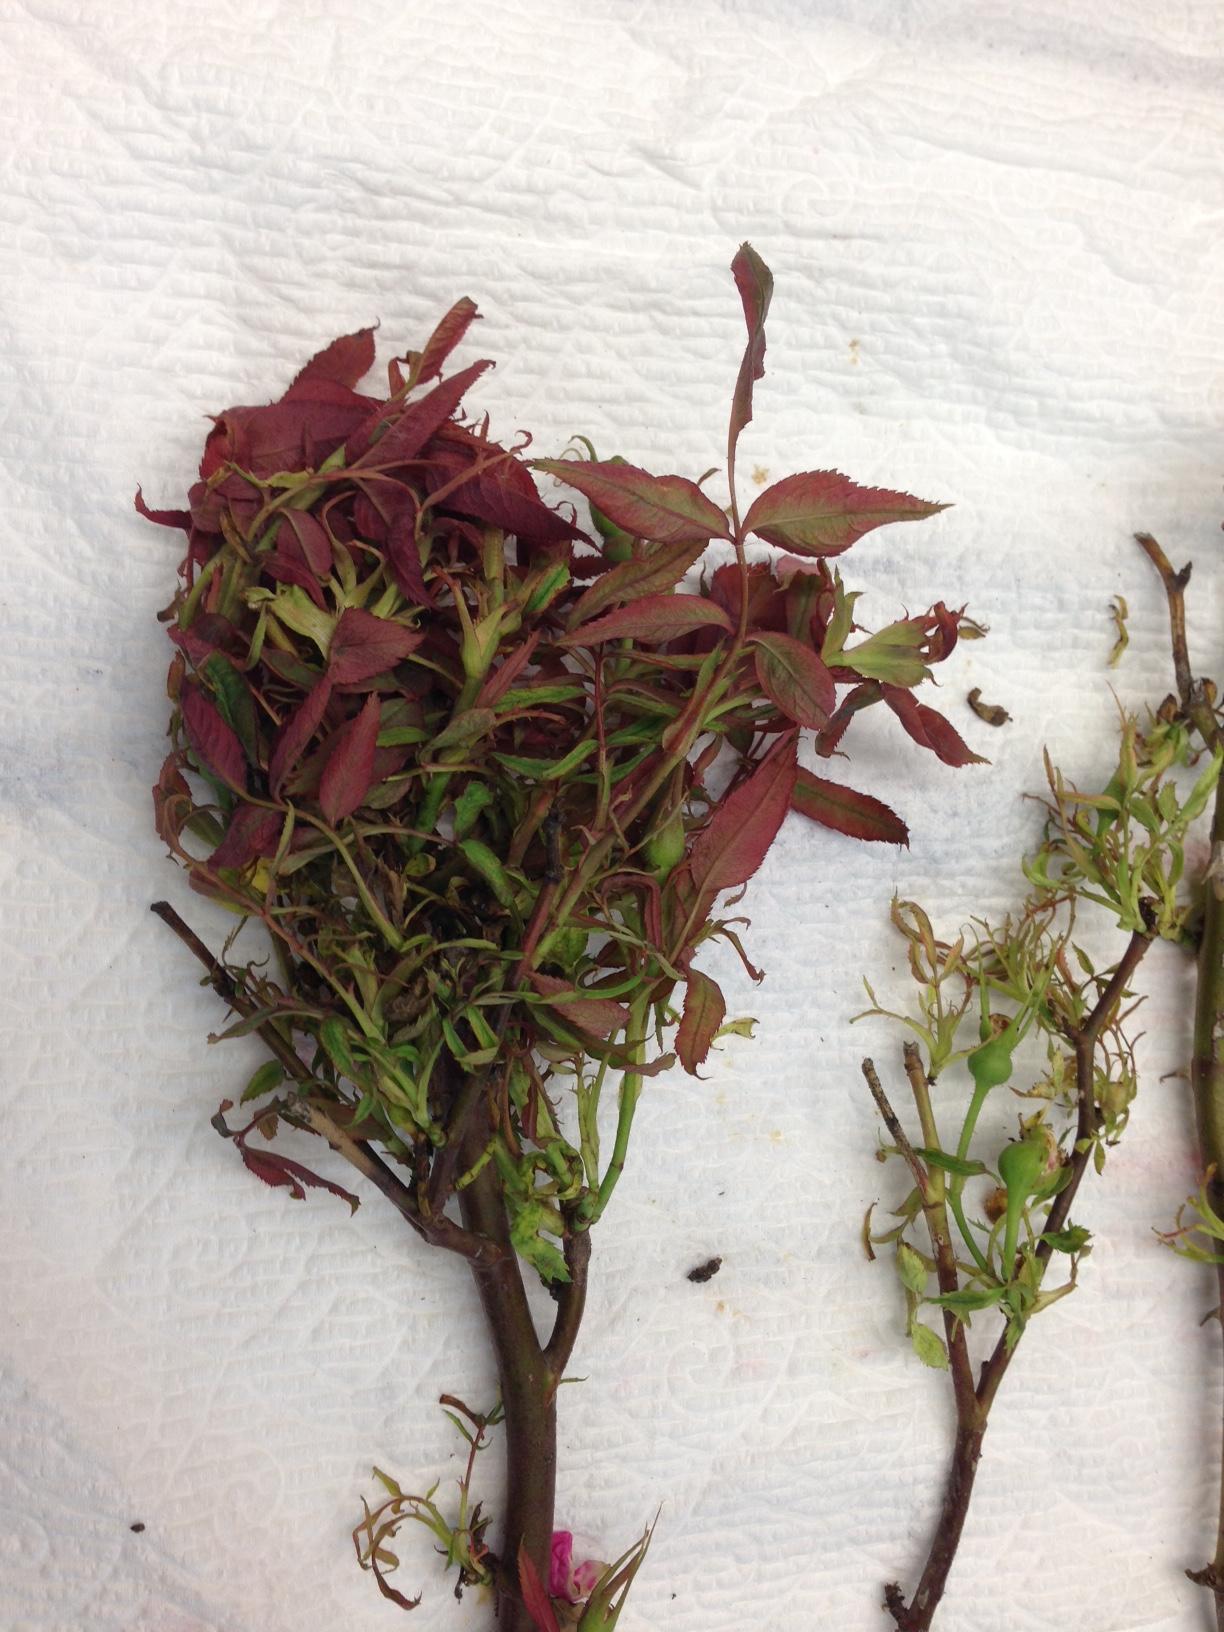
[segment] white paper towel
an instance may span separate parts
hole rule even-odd
[[[901,998],[900,961],[885,920],[893,889],[925,899],[946,923],[1014,901],[1044,743],[1086,782],[1107,766],[1114,704],[1158,697],[1169,686],[1162,604],[1129,535],[1144,526],[1197,562],[1191,628],[1202,668],[1224,668],[1220,645],[1221,249],[1224,20],[1213,0],[1036,0],[1008,10],[956,0],[516,3],[25,0],[4,12],[0,444],[8,501],[0,675],[0,905],[6,961],[0,1272],[0,1626],[7,1632],[321,1632],[400,1623],[356,1568],[348,1536],[375,1460],[417,1488],[462,1467],[436,1395],[490,1399],[491,1371],[462,1266],[421,1249],[372,1194],[354,1221],[323,1197],[294,1205],[245,1174],[207,1120],[259,1057],[256,1047],[205,1048],[220,1006],[146,907],[167,893],[217,942],[228,926],[183,888],[151,832],[149,789],[161,759],[167,648],[153,614],[171,595],[176,543],[131,515],[131,490],[174,506],[192,477],[208,410],[274,395],[318,344],[378,317],[383,357],[419,342],[451,300],[469,293],[485,315],[468,353],[500,360],[479,394],[500,433],[527,426],[547,453],[580,429],[603,451],[694,475],[719,461],[743,329],[727,263],[744,237],[771,263],[778,283],[744,471],[830,467],[956,505],[933,521],[869,535],[845,565],[877,621],[940,596],[967,603],[993,632],[941,670],[942,706],[993,766],[952,773],[871,718],[853,729],[849,781],[890,798],[911,822],[912,851],[861,847],[792,822],[749,895],[751,954],[770,974],[758,992],[727,965],[735,1009],[761,1016],[757,1042],[726,1047],[704,1085],[679,1076],[650,1083],[628,1172],[595,1242],[593,1293],[563,1413],[559,1517],[613,1556],[663,1504],[654,1546],[621,1625],[672,1632],[877,1630],[883,1580],[912,1581],[939,1493],[950,1425],[944,1387],[906,1352],[890,1270],[863,1263],[857,1225],[886,1186],[857,1060],[896,1047],[886,1029],[848,1026],[863,974]],[[1206,1606],[1180,1569],[1203,1562],[1212,1526],[1220,1376],[1208,1281],[1154,1243],[1193,1179],[1185,1084],[1187,968],[1164,951],[1150,959],[1142,1095],[1126,1142],[1076,1213],[1100,1233],[1077,1295],[1035,1324],[1001,1397],[942,1624],[946,1632],[1199,1628]],[[454,1602],[424,1536],[404,1532],[402,1586],[427,1589],[416,1632],[486,1626],[488,1605]],[[1130,652],[1110,674],[1108,598],[1121,591],[1132,607]],[[990,733],[962,703],[974,683],[1015,717]],[[723,1271],[704,1287],[683,1276],[713,1253]]]

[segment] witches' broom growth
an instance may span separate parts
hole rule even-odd
[[[1023,868],[1031,891],[1003,924],[976,923],[952,940],[938,939],[925,912],[912,902],[894,902],[893,920],[907,941],[909,970],[918,987],[917,1011],[899,1018],[911,1033],[902,1055],[918,1136],[907,1134],[870,1059],[862,1067],[889,1138],[879,1155],[901,1162],[912,1186],[885,1230],[864,1226],[867,1249],[891,1243],[906,1305],[908,1337],[921,1360],[949,1375],[958,1425],[940,1515],[918,1583],[908,1601],[897,1583],[886,1587],[885,1604],[900,1632],[926,1632],[942,1598],[963,1529],[991,1410],[1030,1320],[1072,1291],[1091,1236],[1071,1212],[1088,1169],[1100,1173],[1125,1124],[1136,1087],[1131,1028],[1136,970],[1158,939],[1201,950],[1194,1084],[1201,1143],[1208,1175],[1193,1224],[1178,1234],[1183,1249],[1201,1254],[1203,1238],[1224,1235],[1217,1171],[1224,1170],[1224,1008],[1220,921],[1221,769],[1224,741],[1211,685],[1191,679],[1180,598],[1188,572],[1177,576],[1146,534],[1139,541],[1160,570],[1169,594],[1179,688],[1146,723],[1123,714],[1116,771],[1100,793],[1081,793],[1047,760],[1049,796],[1044,844]],[[1207,880],[1185,880],[1187,834],[1215,798],[1214,858]],[[1015,1109],[1011,1137],[978,1130],[984,1106],[1002,1095]],[[1080,939],[1089,930],[1094,945],[1112,928],[1118,936],[1114,960],[1099,968]],[[1211,1567],[1195,1574],[1224,1602],[1224,1541]]]
[[[882,703],[914,740],[953,766],[975,759],[948,722],[914,693],[957,642],[960,615],[941,604],[868,634],[833,560],[879,524],[928,516],[942,507],[819,470],[790,476],[739,507],[734,462],[763,365],[772,276],[747,245],[732,263],[749,335],[729,414],[726,509],[696,482],[594,457],[528,461],[462,410],[487,361],[442,374],[477,313],[460,300],[421,349],[389,363],[386,398],[359,389],[375,357],[372,331],[343,336],[309,361],[277,403],[217,414],[186,509],[142,513],[187,535],[180,587],[164,616],[172,642],[170,751],[154,792],[158,830],[199,891],[263,933],[260,946],[215,957],[167,905],[155,908],[200,960],[236,1018],[220,1036],[258,1035],[270,1053],[243,1092],[244,1124],[227,1101],[213,1121],[257,1177],[298,1197],[320,1185],[357,1206],[357,1197],[270,1145],[284,1128],[316,1134],[381,1193],[422,1241],[465,1262],[480,1294],[500,1383],[499,1407],[485,1415],[449,1402],[472,1451],[455,1510],[381,1476],[388,1499],[357,1528],[358,1555],[391,1599],[389,1535],[404,1517],[424,1522],[464,1581],[494,1586],[500,1632],[578,1622],[585,1632],[614,1625],[645,1541],[596,1577],[552,1569],[557,1393],[582,1322],[593,1227],[606,1211],[626,1161],[635,1109],[647,1081],[678,1064],[696,1074],[725,1025],[725,997],[699,960],[713,938],[743,948],[718,903],[757,872],[789,809],[855,838],[905,843],[905,824],[883,803],[798,765],[800,734],[831,758],[858,712]],[[470,1488],[477,1453],[497,1420],[504,1430],[509,1485],[496,1548]],[[556,1300],[550,1331],[539,1333],[525,1292],[536,1276]],[[592,525],[584,526],[564,489],[589,501]]]

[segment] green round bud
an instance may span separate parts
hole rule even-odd
[[[988,1089],[1002,1085],[1009,1080],[1013,1072],[1012,1047],[1000,1037],[995,1037],[975,1050],[969,1055],[966,1063],[978,1089]]]
[[[686,836],[682,813],[677,812],[664,827],[653,832],[647,840],[644,847],[645,858],[655,878],[661,883],[684,858],[686,846]]]
[[[997,1165],[998,1172],[1011,1197],[1026,1197],[1041,1187],[1048,1174],[1049,1142],[1045,1137],[1023,1139],[1010,1143],[1000,1154]]]

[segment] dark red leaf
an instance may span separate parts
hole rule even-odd
[[[477,709],[493,709],[527,667],[541,638],[541,632],[536,630],[502,662],[485,680],[474,704]]]
[[[663,543],[708,543],[712,537],[730,538],[727,516],[691,480],[673,475],[658,477],[630,464],[603,461],[535,460],[532,467],[548,472],[583,494],[613,523],[633,536]]]
[[[334,684],[343,685],[364,681],[391,669],[425,640],[424,634],[357,608],[349,607],[341,614],[331,638],[328,661],[328,677]]]
[[[527,1551],[524,1543],[520,1543],[518,1559],[518,1573],[523,1602],[535,1625],[537,1632],[561,1632],[551,1600]]]
[[[792,808],[815,822],[854,838],[869,841],[886,842],[908,846],[909,836],[905,823],[885,804],[871,796],[818,777],[804,769],[800,769],[792,794]]]
[[[636,599],[562,637],[557,644],[564,646],[590,646],[610,639],[633,638],[649,644],[662,643],[678,638],[699,628],[716,627],[729,632],[733,626],[727,614],[714,603],[699,596],[664,593]]]
[[[885,523],[929,517],[949,506],[929,503],[900,492],[860,486],[835,470],[798,473],[780,481],[759,495],[744,518],[744,527],[769,543],[808,557],[840,554],[867,532]]]
[[[466,392],[485,370],[494,366],[490,360],[475,363],[444,380],[423,397],[405,408],[387,423],[388,427],[372,446],[361,448],[363,433],[355,438],[349,449],[349,463],[367,467],[385,468],[414,459],[441,425],[448,421],[459,407]]]
[[[272,856],[277,850],[283,826],[283,818],[281,812],[244,804],[237,807],[230,817],[226,835],[209,858],[210,866],[241,869],[257,858]]]
[[[312,468],[331,455],[369,416],[374,401],[335,386],[328,389],[344,400],[324,402],[304,398],[260,407],[241,406],[226,410],[216,421],[216,427],[207,439],[199,474],[206,479],[228,462],[257,477]]]
[[[829,671],[811,647],[784,633],[767,632],[752,635],[757,677],[764,692],[786,716],[800,725],[818,728],[825,726],[836,701],[835,686]]]
[[[330,679],[324,678],[317,683],[282,730],[269,764],[269,786],[273,798],[279,797],[284,780],[296,765],[308,747],[322,720],[331,696],[332,687]]]
[[[191,746],[200,761],[231,787],[246,791],[246,759],[238,736],[224,721],[216,707],[195,685],[184,684],[179,699],[184,727]]]
[[[697,1068],[707,1057],[714,1038],[725,1018],[726,1006],[722,991],[715,981],[696,968],[689,968],[682,1017],[676,1038],[676,1053],[684,1069],[691,1075],[697,1075]]]
[[[359,807],[372,785],[380,709],[379,698],[375,695],[369,697],[359,713],[339,731],[330,746],[319,789],[319,803],[326,820],[334,826],[349,816]]]
[[[760,256],[745,241],[732,262],[732,272],[741,298],[748,335],[748,339],[733,398],[729,443],[733,455],[741,431],[753,418],[753,384],[763,376],[766,341],[764,325],[773,292],[773,276]]]
[[[476,306],[469,298],[463,297],[453,305],[434,330],[421,353],[417,382],[422,383],[438,375],[447,358],[462,339],[471,323],[480,318]]]
[[[295,553],[279,549],[268,552],[258,558],[263,572],[275,581],[297,585],[304,589],[319,608],[325,608],[325,598],[316,575],[302,557],[299,548],[291,538]]]
[[[395,513],[389,527],[386,545],[386,555],[398,588],[410,602],[422,605],[433,605],[433,598],[425,583],[415,532],[416,502],[410,498]]]
[[[441,502],[441,508],[465,515],[514,535],[521,540],[543,546],[564,543],[582,535],[577,527],[541,500],[525,470],[507,454],[504,462],[478,472],[452,490]],[[506,478],[511,470],[527,477],[527,489],[512,484]]]
[[[884,699],[900,720],[906,732],[916,742],[934,752],[941,761],[953,767],[959,767],[973,763],[989,763],[984,758],[971,751],[948,720],[935,710],[917,701],[908,689],[884,683],[881,689]]]
[[[321,578],[326,577],[332,568],[332,552],[330,540],[321,522],[314,516],[303,510],[291,509],[281,513],[282,526],[277,542],[279,546],[283,545],[286,533],[292,533],[304,558],[314,573]]]
[[[702,554],[706,546],[705,542],[691,541],[657,546],[618,565],[603,575],[578,599],[567,620],[567,628],[571,631],[611,606],[668,591],[674,588]]]
[[[360,1204],[358,1197],[314,1172],[295,1160],[270,1151],[248,1148],[244,1142],[238,1141],[242,1159],[247,1168],[269,1186],[289,1188],[292,1199],[305,1199],[306,1188],[321,1188],[346,1201],[354,1214]]]
[[[311,388],[326,382],[354,388],[372,366],[375,355],[374,330],[371,326],[338,338],[310,359],[291,383],[282,400],[289,401],[311,396]]]
[[[879,684],[873,681],[868,681],[854,687],[842,700],[826,727],[818,735],[815,742],[816,751],[823,757],[830,757],[836,750],[852,719],[857,712],[880,701],[881,695]]]
[[[787,814],[797,773],[797,733],[789,732],[775,743],[750,777],[717,805],[714,814],[695,842],[688,866],[699,894],[735,888],[747,882],[761,865]]]
[[[624,1005],[605,998],[585,994],[568,982],[559,978],[532,972],[530,977],[536,989],[550,1006],[556,1008],[560,1015],[582,1030],[599,1037],[605,1037],[624,1028],[628,1020],[628,1010]]]
[[[189,531],[192,524],[190,511],[155,509],[151,509],[144,500],[141,488],[138,486],[134,499],[134,507],[141,516],[159,525]]]

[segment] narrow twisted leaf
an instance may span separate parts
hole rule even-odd
[[[744,242],[732,262],[732,271],[742,302],[748,338],[734,393],[729,436],[729,448],[732,459],[741,431],[753,418],[753,385],[763,376],[766,342],[764,326],[773,293],[773,278],[769,268],[749,243]]]
[[[279,797],[284,781],[300,760],[322,721],[332,692],[331,681],[325,678],[318,682],[308,694],[299,708],[283,728],[269,765],[269,786],[273,797]]]
[[[417,373],[417,383],[423,383],[439,375],[444,363],[463,338],[472,322],[479,319],[477,307],[469,297],[463,297],[454,304],[437,325],[422,351]]]
[[[917,701],[908,689],[884,683],[882,690],[884,700],[897,716],[909,736],[916,742],[934,752],[941,761],[953,767],[988,762],[969,749],[949,721],[935,710]]]
[[[814,471],[786,477],[760,494],[745,516],[744,527],[767,542],[802,556],[831,556],[845,551],[867,532],[886,523],[926,518],[948,507],[944,504],[926,502],[904,493],[860,486],[837,471]]]
[[[599,1037],[607,1037],[624,1028],[628,1020],[628,1011],[625,1006],[612,1000],[585,993],[560,978],[533,972],[530,978],[536,990],[550,1006],[583,1030]]]

